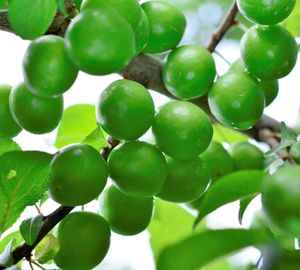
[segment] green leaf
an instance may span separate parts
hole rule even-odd
[[[153,218],[148,229],[150,233],[150,242],[155,259],[157,258],[162,249],[169,245],[177,242],[192,234],[193,230],[191,229],[193,228],[194,216],[192,215],[181,207],[179,205],[161,200],[156,198],[155,205],[155,210]]]
[[[252,194],[250,195],[245,198],[240,200],[239,212],[238,215],[239,222],[242,226],[243,217],[245,212],[249,205],[258,194],[254,194],[253,196]]]
[[[16,221],[25,208],[26,206],[33,205],[40,199],[41,199],[48,188],[50,173],[50,164],[52,157],[50,154],[32,151],[24,152],[16,151],[18,152],[10,152],[0,156],[0,206],[1,204],[0,213],[0,235]]]
[[[0,0],[0,10],[5,9],[9,8],[8,7],[8,1],[6,0]]]
[[[286,148],[292,145],[297,142],[297,134],[293,131],[289,130],[284,122],[281,122],[281,141],[278,147],[274,148],[266,153],[265,156],[267,157],[271,157],[271,156],[276,154],[277,152]]]
[[[79,10],[80,10],[81,5],[82,1],[83,0],[73,0],[74,3],[78,11]]]
[[[231,143],[244,141],[248,141],[249,137],[248,137],[240,132],[234,130],[223,126],[219,124],[215,124],[213,125],[214,131],[213,140],[214,140],[220,143],[224,142]]]
[[[27,244],[31,245],[34,244],[42,227],[43,223],[43,215],[40,214],[40,215],[30,218],[25,219],[21,224],[20,227],[20,232],[23,237],[23,238]]]
[[[229,203],[237,200],[242,199],[247,196],[256,194],[261,192],[262,184],[265,173],[262,171],[247,170],[243,171],[240,171],[229,174],[221,178],[212,185],[208,190],[204,197],[199,209],[199,213],[195,221],[195,226],[207,215],[222,206]]]
[[[50,26],[56,13],[57,7],[56,0],[10,0],[8,16],[12,27],[16,34],[17,34],[24,39],[32,40],[44,34]]]
[[[298,1],[296,1],[296,4],[294,9],[290,16],[283,22],[283,24],[295,37],[299,37],[300,33],[300,25],[299,21],[300,11],[300,2]]]
[[[158,260],[157,267],[158,270],[172,270],[176,269],[195,270],[220,257],[238,251],[243,248],[250,246],[255,246],[263,244],[268,240],[268,236],[265,230],[254,230],[232,229],[226,229],[224,230],[206,231],[192,236],[172,246],[165,248],[160,255]]]
[[[24,241],[19,231],[15,231],[9,234],[1,240],[0,245],[0,253],[2,253],[5,249],[5,248],[11,240],[13,240],[13,244],[12,248],[14,249],[15,248]]]
[[[67,108],[64,112],[62,120],[59,126],[56,140],[55,145],[57,148],[61,148],[67,145],[75,143],[80,143],[90,134],[97,128],[97,124],[96,117],[95,108],[93,105],[83,104],[78,104],[80,105],[75,105]]]
[[[21,150],[20,146],[11,139],[3,136],[0,136],[0,155],[4,155],[2,154],[13,151],[17,151]]]
[[[11,266],[5,269],[6,270],[21,270],[18,266],[14,265],[12,266]]]
[[[87,144],[93,147],[97,150],[99,151],[104,148],[109,146],[109,144],[106,139],[100,127],[98,127],[93,131],[81,142]]]
[[[0,266],[6,266],[4,267],[11,266],[13,263],[13,258],[11,253],[12,249],[13,241],[12,239],[7,245],[4,250],[0,255]]]
[[[55,256],[58,251],[59,247],[58,241],[52,234],[48,234],[38,245],[35,249],[35,257],[38,261],[39,263],[43,264],[48,262],[52,260]]]
[[[57,2],[57,7],[60,12],[65,16],[68,17],[68,15],[65,4],[65,0],[56,0]]]

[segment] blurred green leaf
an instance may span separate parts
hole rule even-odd
[[[64,0],[56,0],[57,2],[57,7],[60,12],[65,16],[68,17],[68,14],[66,9],[65,2]]]
[[[14,249],[15,248],[24,241],[19,231],[14,231],[3,238],[0,243],[0,253],[2,253],[5,249],[9,242],[14,239],[12,248]]]
[[[234,130],[232,129],[230,129],[219,124],[214,124],[213,126],[214,130],[214,134],[213,139],[214,140],[220,143],[224,142],[231,143],[243,141],[248,141],[249,137],[242,133]]]
[[[43,224],[43,214],[42,216],[41,214],[34,217],[23,220],[20,226],[20,232],[22,236],[26,243],[30,245],[34,244],[41,229]]]
[[[199,209],[199,213],[195,221],[195,225],[196,227],[204,217],[220,207],[224,205],[246,197],[252,194],[253,195],[258,193],[261,191],[263,180],[265,173],[262,171],[248,170],[240,171],[229,174],[221,178],[210,187],[204,197]]]
[[[63,117],[58,129],[58,133],[56,139],[55,145],[57,148],[61,148],[70,144],[77,143],[81,142],[97,128],[97,124],[96,117],[95,108],[93,105],[83,104],[78,104],[80,105],[75,105],[67,108],[64,112]]]
[[[14,240],[12,239],[7,245],[4,250],[0,255],[0,266],[4,266],[7,267],[12,265],[13,263],[13,258],[11,253],[12,249],[13,242]]]
[[[0,155],[4,155],[2,154],[13,151],[17,151],[21,150],[20,146],[15,142],[11,139],[6,137],[0,136]]]
[[[35,249],[35,257],[38,261],[38,262],[43,264],[46,263],[47,263],[53,259],[58,251],[59,247],[58,241],[52,234],[48,234],[38,245]]]
[[[172,270],[177,269],[192,270],[196,270],[210,262],[218,258],[246,247],[260,245],[264,243],[268,240],[268,235],[265,230],[254,230],[232,229],[226,229],[224,230],[211,230],[196,234],[172,246],[165,248],[161,253],[158,260],[157,267],[158,270]]]
[[[296,1],[296,4],[294,9],[290,16],[283,22],[283,25],[296,37],[298,37],[300,34],[300,23],[299,19],[300,15],[300,2],[298,1]]]
[[[109,144],[106,139],[103,132],[102,131],[100,127],[97,127],[94,131],[87,136],[82,142],[83,143],[87,144],[95,148],[95,149],[99,151],[104,148],[109,146]]]
[[[244,214],[249,205],[258,194],[252,194],[248,196],[247,197],[240,200],[239,211],[238,216],[239,222],[242,226],[243,218]]]

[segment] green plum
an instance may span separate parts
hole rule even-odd
[[[213,86],[208,95],[209,106],[212,113],[216,118],[220,122],[224,125],[230,127],[241,130],[247,130],[257,123],[262,116],[265,105],[265,100],[264,93],[258,82],[254,80],[251,76],[244,72],[238,71],[230,71],[218,79],[216,83]]]
[[[247,69],[252,75],[260,79],[268,80],[277,79],[287,76],[291,72],[295,65],[297,60],[298,52],[297,44],[293,36],[284,28],[278,25],[271,26],[254,26],[246,32],[241,41],[241,52],[242,58]]]
[[[104,129],[108,133],[113,137],[117,139],[130,141],[135,140],[142,136],[150,127],[154,119],[155,112],[154,103],[151,96],[146,88],[140,84],[136,82],[128,80],[118,80],[109,85],[102,93],[97,104],[97,119],[99,123]]]
[[[131,26],[118,12],[106,6],[101,9],[88,9],[77,15],[68,28],[65,36],[67,51],[71,59],[78,69],[93,75],[104,75],[119,71],[127,65],[136,53],[135,48],[135,36]]]
[[[81,12],[88,9],[92,8],[93,9],[103,9],[104,6],[112,8],[116,10],[120,15],[124,17],[133,29],[135,30],[138,25],[140,20],[141,20],[142,14],[142,9],[139,4],[138,0],[83,0],[81,7]]]
[[[108,222],[112,231],[122,235],[134,235],[139,233],[145,230],[148,226],[150,222],[152,217],[153,207],[153,197],[145,198],[141,198],[130,196],[120,191],[116,187],[112,186],[106,190],[105,189],[100,198],[100,212],[105,218]]]
[[[216,68],[214,60],[210,52],[201,46],[197,45],[184,45],[174,50],[169,54],[167,62],[163,69],[163,75],[164,83],[169,92],[176,97],[183,99],[193,99],[205,95],[211,87],[216,75]]]
[[[50,132],[54,130],[58,125],[62,117],[63,109],[63,97],[61,96],[54,98],[45,98],[36,96],[32,94],[24,83],[20,83],[15,87],[12,90],[9,101],[10,109],[15,120],[21,127],[30,132],[36,134],[41,134]]]
[[[300,142],[296,142],[298,143],[293,144],[290,149],[290,153],[292,157],[296,162],[300,163]]]
[[[267,176],[264,181],[262,196],[263,208],[267,216],[269,221],[274,227],[278,229],[282,232],[293,237],[300,238],[300,214],[299,210],[300,198],[300,166],[288,166],[279,168],[273,175]]]
[[[11,91],[12,87],[9,85],[2,85],[4,84],[0,85],[0,136],[5,136],[11,138],[12,138],[16,136],[20,133],[22,129],[16,122],[13,117],[9,107],[9,98]]]
[[[186,21],[185,17],[181,11],[172,5],[166,2],[162,1],[149,1],[142,4],[142,8],[143,8],[149,20],[150,28],[150,37],[146,47],[144,50],[145,53],[159,53],[167,51],[176,47],[181,40],[183,36],[186,26]]]
[[[97,197],[105,187],[108,175],[108,168],[106,162],[98,151],[91,146],[84,144],[73,144],[62,149],[56,154],[51,163],[51,176],[49,188],[49,196],[57,202],[66,206],[72,206],[83,205],[91,201]]]
[[[58,267],[64,270],[89,270],[95,267],[103,260],[107,253],[110,245],[110,235],[111,235],[109,226],[106,220],[99,215],[89,212],[75,212],[66,216],[60,223],[58,227],[58,234],[57,238],[59,243],[59,250],[55,256],[54,261]]]
[[[183,101],[173,101],[168,103],[162,107],[156,116],[152,127],[152,131],[156,140],[156,142],[159,148],[168,155],[176,159],[183,160],[187,160],[195,157],[205,151],[209,145],[212,139],[213,131],[212,125],[208,117],[202,109],[191,103]]]
[[[148,42],[150,35],[150,27],[148,18],[146,14],[142,8],[142,15],[141,19],[138,24],[136,30],[135,28],[136,44],[136,53],[138,54],[142,52],[146,46]]]
[[[208,148],[201,156],[202,160],[207,163],[211,170],[212,176],[212,181],[216,181],[217,180],[221,177],[234,171],[234,164],[232,159],[228,152],[225,149],[221,144],[215,141],[212,141]]]
[[[23,61],[23,71],[25,82],[29,90],[34,94],[44,97],[55,97],[60,95],[67,91],[72,86],[76,79],[78,74],[78,71],[69,58],[67,54],[64,39],[60,37],[51,35],[47,35],[39,38],[31,42],[25,53]]]
[[[260,149],[253,145],[247,142],[238,142],[233,144],[232,144],[230,148],[230,153],[233,160],[235,169],[238,170],[262,170],[264,167],[264,163],[265,159],[264,154]]]
[[[160,191],[167,176],[167,166],[165,158],[158,148],[145,142],[136,141],[132,142],[127,142],[115,148],[109,155],[108,163],[110,176],[119,189],[129,195],[139,197],[151,197]]]
[[[238,0],[237,2],[239,10],[243,15],[251,21],[263,25],[270,25],[277,24],[281,22],[289,16],[293,10],[297,0],[273,0],[269,1],[261,0]]]
[[[208,186],[211,179],[211,172],[208,166],[200,157],[196,157],[192,159],[183,161],[177,160],[167,156],[168,171],[168,175],[161,191],[156,195],[161,199],[173,202],[179,203],[186,202],[194,200],[203,194]]]

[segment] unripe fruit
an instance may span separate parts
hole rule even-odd
[[[133,142],[128,142],[120,145],[112,151],[109,157],[108,163],[110,176],[120,190],[132,196],[143,197],[150,197],[158,193],[161,189],[167,175],[167,165],[164,157],[160,151],[154,146],[144,142],[135,141]]]
[[[237,2],[240,12],[247,18],[251,21],[263,25],[268,25],[277,24],[281,22],[288,17],[294,8],[296,0],[282,0],[276,1],[254,0],[238,0]]]
[[[271,224],[281,231],[294,237],[299,238],[300,236],[300,214],[299,210],[300,198],[300,167],[296,166],[291,167],[284,167],[280,168],[272,175],[266,177],[264,182],[262,196],[263,207],[266,214]]]
[[[163,69],[163,77],[165,85],[170,93],[176,97],[183,99],[193,99],[205,95],[212,86],[216,73],[216,69],[214,60],[210,53],[204,48],[198,45],[185,45],[176,49],[169,54],[167,62]]]
[[[156,195],[160,198],[169,201],[178,203],[191,201],[194,200],[204,193],[211,179],[211,173],[209,168],[205,162],[199,157],[196,157],[190,160],[181,161],[173,159],[174,158],[167,157],[168,171],[168,175],[166,180],[161,191]]]
[[[201,156],[204,162],[208,165],[211,170],[212,176],[212,181],[215,181],[219,179],[219,178],[228,174],[234,170],[234,166],[233,161],[231,157],[221,144],[215,141],[212,141],[208,148]]]
[[[263,113],[265,102],[264,94],[260,85],[249,75],[243,72],[232,71],[219,78],[210,91],[208,96],[209,106],[212,113],[216,118],[220,122],[224,125],[227,126],[242,130],[248,129],[255,125],[261,117]]]
[[[166,2],[160,1],[149,1],[142,4],[142,8],[143,8],[149,20],[150,26],[150,37],[147,45],[143,52],[148,53],[158,53],[162,52],[167,51],[176,47],[181,40],[183,36],[185,30],[186,24],[186,20],[183,14],[177,8],[170,4]]]
[[[108,133],[113,137],[120,140],[126,140],[128,141],[135,140],[142,136],[150,127],[154,119],[155,112],[154,103],[151,96],[146,88],[140,84],[136,82],[128,80],[118,80],[109,85],[102,93],[97,104],[97,119],[99,123],[105,130]]]
[[[135,38],[133,30],[127,21],[116,11],[108,7],[104,7],[100,9],[88,9],[76,16],[76,17],[69,26],[66,33],[66,39],[67,51],[74,64],[81,70],[87,73],[95,75],[104,75],[119,71],[127,65],[135,54]]]
[[[284,28],[278,25],[272,26],[254,26],[246,32],[241,41],[241,55],[247,70],[254,76],[261,79],[269,80],[281,78],[286,76],[291,72],[295,65],[297,60],[298,52],[297,44],[293,36]]]
[[[211,123],[207,115],[202,110],[202,109],[191,103],[183,101],[173,101],[163,106],[155,118],[152,128],[152,130],[159,148],[168,155],[176,159],[183,160],[187,160],[195,157],[206,150],[212,139],[213,131]]]
[[[264,167],[264,162],[265,158],[263,152],[255,146],[247,142],[239,142],[231,145],[230,149],[230,153],[233,160],[235,169],[238,170],[262,170]]]
[[[59,268],[66,270],[90,270],[99,264],[105,257],[108,251],[110,243],[110,229],[106,220],[102,217],[96,214],[89,212],[75,212],[66,216],[60,223],[58,229],[59,250],[54,259],[54,261]]]
[[[72,206],[83,205],[91,201],[97,197],[105,187],[108,175],[108,168],[106,162],[97,150],[90,146],[85,144],[75,144],[64,148],[56,154],[51,163],[51,176],[49,188],[49,195],[57,202],[66,206]]]
[[[296,142],[298,143],[293,144],[290,149],[290,153],[292,157],[296,162],[300,163],[300,142]]]
[[[149,40],[150,34],[150,27],[148,18],[146,14],[143,9],[141,9],[142,13],[141,19],[140,20],[135,30],[136,42],[136,53],[138,54],[142,52],[146,46]]]
[[[10,104],[10,109],[15,120],[21,127],[30,132],[36,134],[41,134],[50,132],[54,130],[58,125],[62,117],[63,109],[63,97],[61,96],[54,98],[45,98],[36,96],[31,93],[23,82],[12,89],[9,102]]]
[[[152,217],[153,207],[153,197],[145,198],[139,198],[128,195],[120,191],[116,187],[112,186],[105,190],[100,198],[100,212],[105,218],[107,220],[112,231],[122,235],[134,235],[139,233],[145,230],[148,226],[150,222]]]
[[[81,8],[81,12],[88,9],[92,8],[93,9],[101,9],[106,6],[114,9],[122,16],[126,19],[126,20],[131,26],[134,30],[136,28],[141,18],[142,14],[142,10],[139,4],[138,0],[84,0],[82,3]]]
[[[5,136],[11,138],[12,138],[16,136],[20,133],[22,129],[16,122],[13,117],[9,107],[9,98],[11,91],[12,86],[6,85],[0,85],[0,136]]]
[[[77,78],[78,71],[69,58],[66,51],[64,40],[63,38],[57,36],[47,35],[34,40],[27,49],[23,61],[23,72],[25,81],[28,88],[33,94],[44,97],[55,97],[61,95],[71,87]]]

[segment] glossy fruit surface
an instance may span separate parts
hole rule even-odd
[[[299,142],[295,143],[295,144],[291,146],[290,151],[290,153],[292,157],[296,162],[300,163],[300,142]]]
[[[295,6],[296,0],[273,0],[269,1],[261,0],[238,0],[237,2],[240,12],[247,18],[252,22],[264,25],[269,25],[276,24],[281,22],[289,16]]]
[[[204,193],[211,179],[211,173],[209,168],[205,162],[199,157],[196,157],[190,160],[182,161],[176,160],[167,156],[168,171],[168,175],[166,180],[161,191],[156,195],[160,198],[168,201],[180,203],[181,202],[186,202],[194,200]]]
[[[212,126],[208,117],[200,108],[193,104],[183,101],[173,101],[163,106],[156,116],[152,126],[152,130],[159,148],[168,155],[176,159],[183,160],[187,160],[195,157],[206,150],[212,139],[213,131]]]
[[[108,7],[100,9],[88,9],[76,16],[76,17],[69,26],[66,33],[66,41],[67,51],[74,64],[81,70],[87,73],[95,75],[103,75],[112,73],[120,70],[127,65],[135,54],[135,38],[134,33],[130,25],[118,12]]]
[[[258,78],[268,80],[281,78],[287,76],[292,70],[296,64],[298,52],[297,44],[293,36],[284,28],[278,25],[272,26],[254,26],[246,32],[241,41],[241,52],[242,58],[247,69],[252,75]]]
[[[72,86],[77,77],[78,71],[68,57],[65,46],[64,39],[57,36],[47,35],[34,40],[27,49],[23,61],[23,72],[25,81],[27,86],[31,92],[39,96],[46,97],[54,97],[62,94]]]
[[[271,223],[276,227],[282,231],[294,237],[300,238],[300,214],[299,210],[300,198],[300,170],[299,166],[295,166],[291,167],[283,167],[278,169],[274,174],[267,177],[264,182],[263,190],[262,195],[263,207],[268,218]]]
[[[279,88],[278,80],[262,80],[260,83],[261,86],[264,92],[265,98],[266,106],[270,105],[276,98],[278,94]]]
[[[198,45],[185,45],[176,49],[169,54],[167,62],[163,69],[163,77],[165,85],[170,93],[176,97],[183,99],[193,99],[205,95],[212,85],[216,74],[216,69],[214,60],[210,53],[204,48]]]
[[[9,102],[10,104],[10,109],[15,120],[21,127],[30,132],[36,134],[41,134],[50,132],[54,130],[58,125],[62,117],[63,109],[63,98],[62,96],[55,98],[44,98],[33,95],[28,89],[23,82],[12,89]]]
[[[136,42],[136,53],[138,54],[142,52],[146,46],[148,42],[150,35],[150,27],[148,18],[146,14],[142,8],[142,15],[140,20],[135,30]]]
[[[239,142],[231,145],[230,149],[230,153],[232,158],[234,162],[234,166],[236,170],[262,170],[264,167],[264,160],[265,160],[263,152],[255,146],[247,142]]]
[[[58,227],[58,232],[59,250],[54,259],[55,262],[59,268],[66,270],[89,270],[95,267],[103,260],[106,255],[110,245],[110,229],[106,220],[99,215],[89,212],[75,212],[66,216],[60,223]]]
[[[153,101],[151,96],[146,88],[140,84],[136,82],[128,80],[118,80],[109,85],[102,93],[97,104],[97,119],[99,123],[105,130],[108,134],[117,139],[130,141],[138,139],[141,136],[149,129],[154,119],[155,110]]]
[[[207,149],[201,156],[203,160],[209,167],[211,171],[212,177],[212,181],[216,181],[217,180],[221,177],[226,175],[234,170],[234,166],[233,161],[230,155],[229,154],[221,144],[213,140]]]
[[[139,198],[127,195],[116,188],[116,187],[112,186],[104,191],[100,198],[100,212],[105,218],[108,222],[112,231],[122,235],[134,235],[139,233],[145,230],[148,226],[150,222],[152,217],[153,207],[153,197],[145,198]]]
[[[260,85],[249,75],[243,72],[232,71],[219,78],[210,91],[208,96],[210,110],[217,120],[226,126],[232,127],[237,129],[244,130],[251,128],[262,116],[265,104],[264,94]]]
[[[167,51],[176,47],[181,40],[183,36],[185,30],[186,24],[186,20],[182,12],[172,5],[166,2],[160,1],[149,1],[142,4],[142,8],[143,8],[149,20],[150,28],[150,37],[147,45],[143,52],[150,53],[158,53],[162,52]]]
[[[95,9],[102,9],[103,5],[107,6],[116,10],[119,14],[123,16],[131,26],[134,30],[136,28],[141,18],[142,14],[141,8],[139,4],[138,0],[84,0],[82,3],[81,8],[81,12],[85,10],[90,8]]]
[[[11,91],[12,86],[6,85],[0,85],[0,136],[5,136],[11,138],[15,137],[16,136],[21,132],[22,128],[17,124],[12,115],[9,106],[9,98]]]
[[[65,147],[56,154],[51,163],[51,179],[49,189],[50,196],[57,202],[66,206],[72,206],[83,205],[91,201],[97,197],[105,187],[108,175],[108,168],[105,161],[98,151],[91,146],[84,144],[76,144]]]
[[[135,141],[125,143],[119,146],[112,151],[109,157],[108,163],[110,176],[114,181],[118,188],[129,195],[140,197],[150,197],[159,192],[167,176],[167,165],[163,154],[154,146],[144,142]]]

